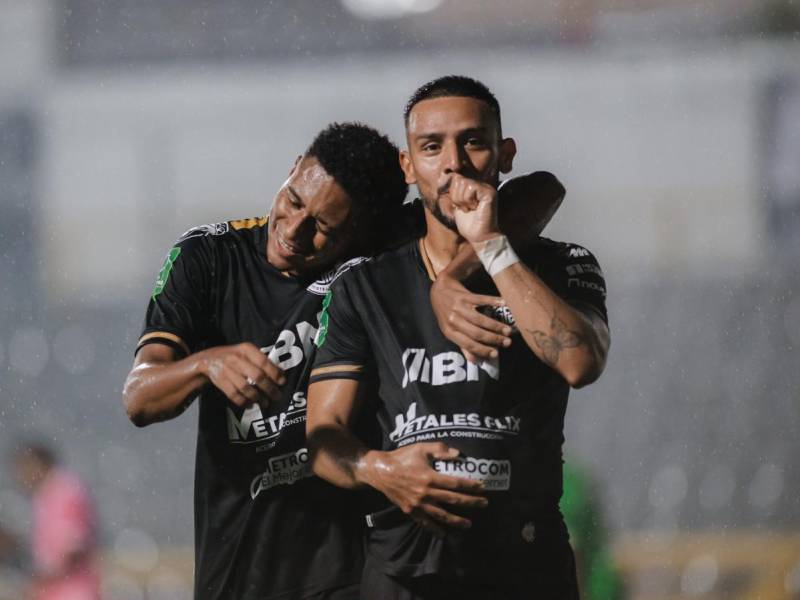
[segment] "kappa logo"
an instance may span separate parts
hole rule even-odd
[[[483,370],[493,379],[499,379],[499,360],[483,361],[478,365],[468,361],[460,352],[451,351],[441,353],[428,357],[424,348],[408,348],[403,352],[402,359],[403,370],[404,374],[402,384],[403,389],[410,383],[417,382],[426,383],[436,386],[467,381],[479,381],[479,370]]]
[[[576,258],[585,257],[590,255],[589,251],[583,247],[577,246],[572,246],[569,251],[569,257]]]
[[[191,238],[211,235],[215,236],[224,234],[229,231],[229,225],[226,221],[219,223],[199,225],[188,230],[181,235],[178,241],[180,242]]]

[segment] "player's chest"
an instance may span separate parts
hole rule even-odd
[[[248,278],[240,278],[237,284],[232,283],[222,286],[215,304],[215,335],[221,344],[230,344],[249,342],[257,346],[284,370],[289,370],[301,364],[310,356],[318,327],[323,296],[311,293],[302,285],[254,275]]]

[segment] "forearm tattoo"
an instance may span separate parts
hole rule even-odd
[[[542,352],[541,360],[554,369],[558,362],[561,353],[564,349],[579,347],[588,343],[586,336],[576,331],[568,330],[566,323],[553,313],[550,325],[550,333],[523,327],[532,337],[535,343]],[[534,301],[545,311],[545,306],[532,289],[528,287],[518,273],[514,272],[513,276],[517,283],[525,285],[524,300],[527,303]]]
[[[558,362],[561,352],[567,348],[574,348],[586,344],[586,337],[578,332],[568,330],[565,323],[560,319],[554,315],[551,321],[550,326],[551,331],[549,334],[539,330],[527,330],[532,336],[536,344],[542,351],[542,361],[554,368]]]

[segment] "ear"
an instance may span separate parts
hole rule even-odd
[[[417,183],[414,167],[409,152],[406,150],[402,150],[399,155],[400,166],[405,175],[405,182],[410,185]]]
[[[499,149],[498,168],[501,173],[509,173],[513,167],[513,161],[517,151],[516,143],[513,138],[506,138],[501,141]]]

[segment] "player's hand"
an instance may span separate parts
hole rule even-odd
[[[369,482],[405,513],[426,527],[440,533],[444,531],[443,526],[465,529],[471,526],[471,520],[445,510],[444,505],[471,509],[484,508],[489,504],[483,493],[483,482],[438,473],[432,466],[432,460],[454,460],[460,455],[458,451],[442,443],[430,442],[410,445],[388,452],[370,452]]]
[[[501,234],[498,224],[498,209],[497,204],[498,192],[492,185],[470,179],[458,174],[454,174],[450,182],[449,197],[453,206],[453,212],[457,228],[461,236],[472,244],[484,242]]]
[[[459,347],[469,362],[477,363],[479,359],[491,359],[498,356],[498,348],[510,346],[512,329],[508,325],[478,312],[478,306],[502,307],[506,302],[499,297],[471,293],[454,277],[446,269],[439,273],[431,288],[430,296],[433,309],[439,326],[445,336]]]
[[[214,347],[204,351],[200,365],[200,369],[210,382],[226,395],[230,401],[241,407],[248,406],[254,403],[267,403],[279,400],[281,393],[280,388],[285,382],[282,370],[264,355],[254,344],[246,342],[234,345]]]

